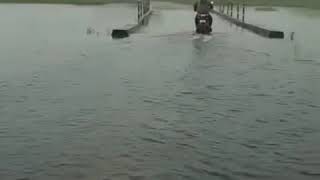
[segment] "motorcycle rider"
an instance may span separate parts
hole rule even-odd
[[[209,23],[211,28],[212,24],[212,16],[210,15],[210,11],[213,7],[213,6],[212,2],[210,2],[207,0],[197,0],[199,1],[195,2],[193,8],[194,6],[194,11],[198,13],[197,14],[195,18],[195,22],[196,26],[198,25],[199,21],[199,16],[197,15],[202,14],[207,14],[209,18]]]

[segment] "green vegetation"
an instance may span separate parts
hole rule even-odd
[[[290,6],[305,7],[316,8],[320,8],[320,0],[230,0],[230,1],[243,3],[244,2],[248,5],[258,5],[277,6]],[[56,3],[75,4],[103,4],[115,2],[134,2],[137,0],[0,0],[0,2],[9,3]],[[195,1],[196,0],[159,0],[162,1],[168,1],[182,3],[191,3]],[[220,0],[214,0],[217,1],[222,1]]]

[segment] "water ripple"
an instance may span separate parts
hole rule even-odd
[[[300,171],[299,173],[303,175],[309,176],[312,177],[316,177],[320,178],[320,171],[316,172],[306,171]]]
[[[144,180],[147,178],[144,176],[136,176],[130,175],[129,178],[129,180]]]
[[[269,175],[265,175],[261,173],[257,174],[257,173],[242,171],[234,171],[233,174],[237,176],[245,177],[246,178],[261,179],[271,178],[271,176]]]
[[[224,173],[212,170],[204,169],[205,168],[200,168],[190,165],[185,165],[185,169],[186,168],[190,170],[195,173],[203,175],[204,174],[206,174],[212,177],[216,177],[220,178],[224,180],[233,180],[233,178],[229,175],[227,174],[229,173]]]
[[[163,141],[152,138],[148,138],[144,137],[139,139],[142,139],[144,141],[158,144],[165,144],[165,142],[163,142]]]
[[[8,82],[6,81],[0,81],[0,90],[8,88]]]
[[[184,143],[180,142],[181,143],[177,142],[179,143],[175,143],[181,147],[185,148],[196,149],[196,147],[188,143]]]
[[[256,149],[259,147],[257,145],[245,143],[241,143],[241,145],[247,148],[252,149]]]

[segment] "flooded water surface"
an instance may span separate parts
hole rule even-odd
[[[317,29],[320,13],[311,10],[283,8],[279,11],[263,13],[283,13],[289,22],[269,25],[286,31],[286,40],[272,40],[263,38],[234,26],[214,16],[214,35],[204,37],[193,34],[193,13],[191,7],[166,3],[154,3],[154,12],[147,27],[125,40],[111,40],[110,35],[112,28],[136,22],[136,5],[124,4],[114,4],[102,6],[38,5],[24,5],[4,4],[0,6],[0,180],[7,180],[163,180],[206,180],[217,179],[230,180],[269,179],[316,180],[320,178],[320,54],[316,49],[319,45],[317,38],[312,35]],[[290,40],[287,32],[297,32],[296,39]],[[300,28],[300,21],[306,26]],[[277,19],[276,15],[267,16]]]

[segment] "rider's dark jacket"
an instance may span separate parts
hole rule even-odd
[[[212,8],[212,4],[207,0],[199,0],[195,3],[194,4],[194,11],[195,11],[199,14],[208,14]]]

